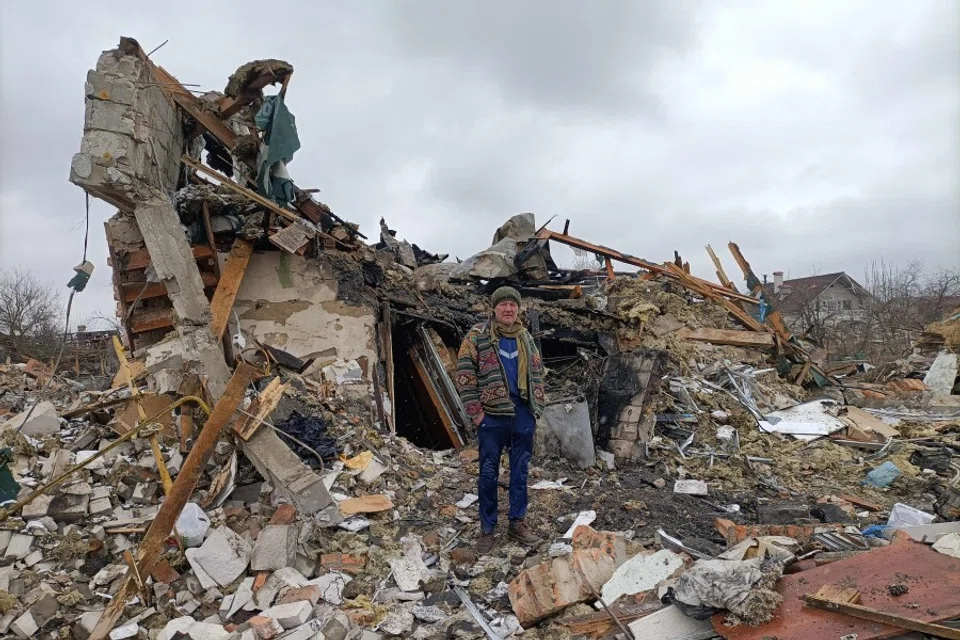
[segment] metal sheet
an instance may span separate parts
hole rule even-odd
[[[824,584],[843,585],[858,589],[862,595],[859,604],[885,612],[929,622],[938,622],[960,616],[960,560],[940,554],[923,544],[910,541],[898,541],[893,544],[810,570],[785,576],[778,581],[776,590],[785,598],[772,621],[757,627],[746,626],[724,627],[724,613],[713,617],[714,629],[725,638],[736,640],[758,640],[775,637],[779,640],[808,640],[816,638],[837,638],[856,633],[858,640],[877,640],[902,634],[901,629],[840,614],[807,607],[801,598],[805,594],[813,594]],[[907,584],[909,593],[898,597],[891,596],[886,588],[892,584]]]

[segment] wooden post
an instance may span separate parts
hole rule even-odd
[[[138,575],[149,575],[163,550],[164,544],[185,505],[195,489],[203,469],[213,452],[221,431],[231,418],[243,398],[248,384],[260,375],[256,368],[242,362],[235,371],[228,384],[224,393],[212,412],[188,454],[167,498],[162,504],[143,539],[137,554]],[[128,599],[136,593],[137,587],[133,571],[127,573],[120,588],[113,598],[90,636],[90,640],[104,640],[122,614]]]
[[[227,259],[211,303],[211,331],[218,340],[222,339],[241,283],[253,251],[253,245],[249,241],[237,238]]]
[[[202,217],[207,239],[213,258],[214,271],[219,280],[220,274],[220,268],[219,261],[217,257],[217,249],[208,204],[205,200],[202,204]]]

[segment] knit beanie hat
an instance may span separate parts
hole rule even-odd
[[[502,286],[494,291],[491,297],[492,306],[495,307],[501,302],[506,300],[510,300],[514,302],[519,306],[521,302],[521,297],[519,292],[515,288],[507,286]]]

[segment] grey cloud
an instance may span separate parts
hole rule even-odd
[[[465,257],[487,245],[496,226],[513,213],[535,211],[539,220],[571,218],[574,234],[659,262],[680,251],[699,275],[713,277],[703,245],[738,241],[758,272],[847,269],[856,278],[874,258],[960,267],[960,130],[959,26],[948,2],[770,3],[577,2],[465,3],[417,1],[400,5],[315,3],[272,30],[250,18],[262,5],[173,2],[149,6],[96,2],[78,12],[73,4],[1,5],[0,37],[0,269],[23,263],[60,287],[79,257],[82,192],[66,181],[69,163],[82,135],[84,77],[102,50],[114,47],[122,34],[137,37],[147,49],[171,39],[154,58],[182,81],[220,90],[236,66],[259,57],[284,57],[297,68],[288,95],[304,145],[289,168],[300,185],[323,189],[319,197],[374,238],[381,215],[404,237],[431,250]],[[102,225],[111,208],[94,204],[90,252],[98,267],[89,289],[79,296],[77,316],[113,308]]]
[[[693,43],[694,26],[688,3],[617,0],[600,3],[578,0],[468,3],[435,0],[397,5],[386,19],[401,54],[435,64],[446,63],[452,82],[478,76],[507,100],[533,104],[543,109],[600,111],[610,113],[641,112],[660,115],[663,107],[648,75],[664,55],[684,50]]]

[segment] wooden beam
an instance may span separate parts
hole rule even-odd
[[[239,194],[244,196],[287,220],[292,221],[299,219],[297,215],[291,211],[280,207],[274,202],[264,197],[259,194],[236,183],[226,176],[205,166],[199,162],[185,155],[180,159],[188,166],[218,181],[228,188]]]
[[[856,618],[911,631],[915,631],[948,640],[960,640],[960,629],[956,629],[942,625],[922,621],[884,612],[861,605],[834,601],[820,598],[810,594],[804,595],[804,599],[808,605],[825,610],[836,612]]]
[[[604,611],[559,620],[559,623],[567,628],[572,636],[577,637],[587,636],[595,638],[603,638],[617,629],[617,625],[608,612]],[[664,608],[663,604],[658,601],[649,603],[639,603],[627,600],[615,606],[611,604],[611,609],[621,622],[628,623],[643,618]]]
[[[667,268],[672,264],[661,265],[655,264],[615,250],[607,247],[590,243],[575,237],[551,231],[547,229],[541,229],[537,234],[537,239],[552,240],[593,253],[655,273],[671,279],[675,279],[672,271]],[[756,300],[750,297],[730,290],[720,285],[696,277],[689,274],[685,274],[688,278],[697,283],[699,287],[712,291],[719,296],[752,304],[757,304]],[[682,267],[679,272],[684,273]]]
[[[284,85],[280,92],[285,95],[285,89],[293,72],[280,75],[269,70],[264,70],[258,77],[245,86],[240,95],[236,97],[224,96],[218,100],[218,107],[221,118],[227,119],[255,100],[261,97],[263,88],[271,84],[282,81]]]
[[[678,336],[683,339],[720,345],[728,345],[755,348],[771,348],[775,346],[775,336],[771,333],[763,332],[704,328],[694,329],[684,328],[677,332]]]
[[[125,272],[144,269],[151,265],[151,260],[149,252],[145,249],[127,252],[118,257],[118,262],[113,262],[115,268],[118,263],[122,265],[119,270]],[[208,259],[213,257],[214,253],[210,246],[204,245],[196,245],[191,248],[194,256],[198,261]]]
[[[208,203],[205,200],[202,204],[202,219],[209,247],[211,251],[211,255],[216,256],[217,250],[215,237],[210,216]],[[213,261],[214,272],[219,279],[220,273],[220,269],[219,260],[215,259]]]
[[[222,339],[240,286],[253,251],[253,243],[237,237],[226,262],[211,303],[211,330],[217,339]]]
[[[762,294],[765,301],[768,305],[770,309],[766,316],[766,323],[779,333],[784,342],[789,342],[792,336],[781,315],[769,299],[763,293],[762,284],[752,270],[736,243],[730,242],[728,247],[742,271],[748,287],[754,294]],[[759,295],[754,296],[759,298]]]
[[[706,298],[712,299],[722,305],[732,315],[746,327],[754,331],[772,331],[730,300],[719,295],[713,290],[703,286],[693,277],[674,265],[667,262],[666,266],[680,284]]]
[[[241,362],[228,383],[225,392],[217,403],[187,456],[169,494],[162,504],[141,543],[136,556],[139,575],[150,575],[179,516],[196,487],[202,471],[214,450],[221,431],[233,415],[244,397],[247,385],[259,376],[258,370],[250,365]],[[128,572],[119,589],[110,602],[90,636],[90,640],[104,640],[122,614],[129,598],[136,594],[137,588],[134,572]]]
[[[810,371],[812,367],[812,362],[808,360],[803,366],[794,383],[799,386],[802,386]]]
[[[728,277],[720,260],[710,245],[706,245],[706,249],[716,269],[716,274],[721,284],[733,291],[737,292],[737,289],[735,285]]]
[[[615,277],[612,261],[610,257],[605,257],[606,280],[609,282],[613,281]]]
[[[140,334],[161,329],[170,328],[174,326],[173,317],[173,312],[171,308],[165,308],[161,309],[153,310],[138,313],[134,312],[129,323],[129,331],[135,334]]]
[[[167,294],[167,288],[163,283],[157,282],[153,283],[143,282],[128,282],[123,285],[123,296],[125,301],[130,303],[136,300],[143,300],[166,296]],[[204,288],[217,285],[217,278],[216,274],[209,272],[201,272],[200,275]]]

